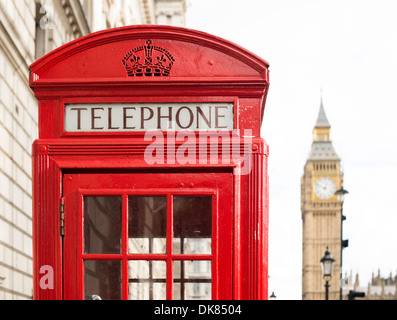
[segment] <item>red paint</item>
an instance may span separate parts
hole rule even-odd
[[[129,260],[145,260],[166,261],[172,271],[172,261],[212,260],[213,273],[212,296],[216,299],[228,300],[233,298],[232,291],[232,236],[233,208],[232,203],[233,175],[229,173],[204,173],[194,174],[188,173],[184,174],[178,173],[134,173],[132,174],[68,174],[64,176],[64,188],[65,204],[73,214],[65,222],[65,229],[69,234],[65,233],[64,252],[65,261],[69,262],[64,265],[65,283],[65,299],[81,299],[83,295],[83,285],[82,260],[97,260],[108,259],[119,260],[125,264]],[[214,196],[213,205],[217,214],[213,216],[213,225],[219,227],[213,228],[213,249],[212,254],[193,255],[183,255],[172,252],[172,242],[168,243],[167,253],[161,254],[128,254],[127,247],[123,246],[120,255],[92,254],[84,254],[82,242],[76,243],[76,239],[83,239],[82,234],[83,230],[82,197],[87,195],[137,196],[148,195],[153,196],[165,196],[169,197],[185,195],[194,196]],[[172,236],[172,210],[167,210],[168,225],[167,240]],[[126,217],[123,222],[123,244],[128,241],[127,220]],[[194,189],[179,187],[180,181],[195,183]],[[123,296],[127,298],[128,282],[122,281]],[[167,296],[172,299],[172,287],[168,286]],[[123,213],[125,218],[127,213]]]
[[[161,26],[133,26],[98,32],[72,42],[50,53],[31,66],[30,84],[39,102],[39,139],[33,143],[33,202],[34,280],[34,299],[83,299],[83,259],[121,259],[123,278],[127,277],[126,264],[128,260],[137,258],[127,254],[124,246],[119,256],[83,256],[82,249],[81,197],[83,193],[120,194],[125,204],[127,195],[135,192],[165,194],[171,198],[175,192],[190,195],[205,193],[214,194],[213,247],[212,260],[213,299],[267,299],[268,233],[268,208],[267,145],[259,135],[269,83],[267,62],[232,43],[205,33],[181,28]],[[64,132],[64,105],[89,103],[165,103],[183,103],[234,103],[234,121],[235,135],[229,140],[229,147],[238,146],[242,152],[247,148],[240,134],[246,129],[252,130],[252,154],[249,158],[253,170],[247,175],[232,174],[242,168],[242,163],[222,163],[221,146],[211,145],[205,147],[195,144],[197,160],[201,151],[208,160],[212,152],[218,151],[216,162],[180,164],[179,162],[148,165],[144,158],[145,150],[153,142],[144,140],[144,132]],[[140,74],[139,68],[132,69],[135,59],[145,59],[144,51],[138,49],[147,44],[151,39],[152,60]],[[40,287],[41,266],[53,267],[54,289]],[[65,236],[60,236],[60,199],[65,198]],[[172,260],[183,258],[170,252],[154,258],[165,260],[169,267]],[[171,298],[172,268],[167,268],[167,297]],[[173,140],[176,149],[187,146],[183,141]],[[128,297],[128,287],[123,279],[123,299]],[[166,147],[171,134],[165,134],[161,145]],[[95,127],[97,114],[93,114],[91,127]],[[122,61],[127,55],[130,61],[127,67]],[[112,119],[109,114],[108,129],[112,129]],[[169,156],[171,151],[162,147],[165,155]],[[223,110],[217,109],[219,120]],[[163,70],[157,61],[163,61]],[[203,138],[196,133],[198,142]],[[129,112],[123,116],[128,121]]]

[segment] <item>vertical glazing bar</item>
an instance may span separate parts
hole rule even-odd
[[[233,300],[241,300],[241,226],[241,187],[242,182],[240,173],[233,176],[234,182],[234,191],[233,198],[234,196],[233,213],[233,246],[235,249],[233,252],[233,273],[234,277],[233,286]]]
[[[80,232],[78,234],[78,240],[77,238],[78,246],[78,259],[80,276],[79,285],[80,290],[79,295],[80,293],[79,300],[84,300],[85,280],[83,253],[84,253],[84,235],[85,237],[84,230],[84,197],[80,194],[79,193],[78,200],[78,219],[80,228]]]
[[[122,300],[128,300],[128,261],[127,257],[128,251],[128,197],[125,193],[122,197],[122,237],[121,241],[122,255],[122,275],[121,279],[122,283]]]
[[[253,188],[254,180],[253,171],[253,167],[249,175],[249,212],[248,210],[249,218],[249,247],[250,245],[248,262],[249,268],[249,299],[254,300],[254,281],[255,265],[253,260],[255,255],[254,252],[255,242],[254,238],[255,230],[255,221],[253,215],[254,215]],[[251,154],[249,160],[252,164],[252,158]]]
[[[185,300],[185,266],[185,262],[183,259],[180,263],[181,273],[180,278],[180,300]]]
[[[219,251],[219,241],[218,237],[219,231],[218,227],[219,203],[218,198],[219,200],[218,191],[212,198],[212,234],[211,232],[212,237],[211,241],[212,249],[212,257],[216,257],[212,261],[211,265],[212,271],[211,269],[212,286],[211,284],[212,296],[212,300],[219,300],[219,285],[218,281],[219,265],[219,257],[218,259]]]
[[[166,284],[167,296],[167,300],[173,300],[173,263],[172,258],[173,250],[173,197],[170,193],[167,196],[167,240],[166,238],[167,247],[166,251],[167,257],[167,274]]]

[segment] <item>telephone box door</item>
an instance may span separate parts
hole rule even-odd
[[[64,282],[64,299],[141,300],[233,299],[232,255],[233,217],[233,175],[227,172],[207,173],[113,173],[65,174],[63,178],[64,194]]]

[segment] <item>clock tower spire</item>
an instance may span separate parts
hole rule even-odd
[[[342,185],[343,177],[340,167],[340,159],[334,150],[330,136],[331,127],[326,115],[322,97],[318,115],[313,131],[313,140],[310,152],[304,168],[304,173],[301,180],[301,200],[302,222],[302,244],[303,248],[302,261],[302,299],[307,300],[321,300],[325,298],[324,282],[320,265],[320,261],[327,247],[336,260],[334,266],[329,295],[330,299],[339,299],[340,289],[341,253],[341,205],[335,193]]]
[[[314,135],[314,141],[329,141],[330,137],[330,129],[331,127],[326,116],[324,109],[322,97],[321,100],[320,107],[317,120],[313,131]]]

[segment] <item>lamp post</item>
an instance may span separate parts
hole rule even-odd
[[[329,286],[330,288],[329,282],[332,276],[332,271],[335,260],[331,255],[327,247],[324,257],[320,260],[323,274],[323,278],[326,280],[325,287],[325,300],[329,300]]]
[[[345,195],[349,192],[342,187],[344,186],[341,186],[341,188],[335,192],[335,195],[338,196],[339,200],[341,204],[341,244],[340,263],[340,280],[342,280],[342,263],[343,249],[347,247],[348,247],[348,240],[343,240],[343,221],[345,221],[347,217],[343,215],[343,205],[345,197]],[[340,292],[340,300],[342,300],[342,287],[341,285]]]

